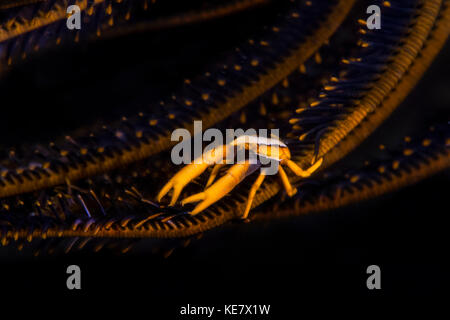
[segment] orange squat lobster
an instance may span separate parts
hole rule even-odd
[[[193,203],[201,201],[189,214],[195,215],[204,210],[222,198],[232,190],[246,177],[258,169],[261,169],[259,176],[251,187],[242,219],[246,219],[250,211],[253,199],[257,191],[263,182],[267,173],[260,160],[253,163],[247,159],[239,163],[234,164],[220,179],[213,183],[221,167],[225,165],[224,160],[230,149],[235,147],[252,152],[259,156],[276,162],[278,174],[287,193],[291,197],[298,191],[290,183],[286,173],[281,165],[286,165],[299,177],[308,177],[320,167],[323,161],[323,158],[318,159],[311,167],[306,170],[301,169],[296,163],[290,160],[291,156],[288,146],[276,138],[267,138],[244,135],[235,139],[232,143],[213,149],[202,154],[201,159],[197,159],[192,163],[185,166],[166,183],[157,196],[158,203],[173,187],[173,191],[170,206],[175,204],[184,187],[190,182],[202,174],[210,165],[215,164],[207,183],[204,191],[188,197],[181,201],[181,206],[189,203]]]

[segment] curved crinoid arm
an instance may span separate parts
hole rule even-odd
[[[55,48],[65,43],[77,43],[83,40],[95,39],[101,36],[103,32],[116,26],[129,23],[130,16],[134,16],[137,12],[147,10],[149,1],[145,0],[125,0],[121,1],[109,0],[77,0],[71,1],[63,0],[30,1],[24,0],[25,6],[19,9],[5,10],[6,19],[0,21],[0,76],[25,59],[45,49]],[[71,30],[67,28],[68,9],[71,4],[79,7],[82,18],[80,29]],[[9,5],[14,5],[14,2]]]
[[[0,10],[3,10],[18,7],[36,3],[45,1],[47,0],[5,0],[0,3]]]
[[[269,2],[269,0],[239,0],[208,6],[202,10],[196,10],[181,13],[166,17],[160,17],[142,18],[142,11],[146,11],[155,1],[143,0],[97,0],[93,1],[85,0],[68,1],[64,0],[12,0],[0,4],[0,10],[4,10],[17,7],[26,6],[23,10],[13,13],[13,16],[0,23],[0,43],[3,43],[8,65],[20,60],[36,51],[45,47],[50,48],[61,44],[65,40],[71,40],[77,42],[82,38],[95,39],[99,37],[108,38],[144,31],[173,27],[221,17],[245,10]],[[69,5],[77,5],[83,14],[82,26],[81,30],[68,30],[65,26],[68,15],[66,11]]]
[[[58,46],[63,40],[70,39],[77,42],[83,29],[73,31],[66,29],[67,10],[70,2],[64,0],[50,0],[46,1],[29,1],[28,5],[17,12],[13,12],[12,15],[0,24],[0,75],[2,76],[13,66],[27,57],[43,49]],[[89,2],[86,0],[77,0],[70,3],[79,7],[82,13],[88,11],[86,18],[87,25],[91,26],[95,23],[94,32],[101,25],[101,15],[94,15],[99,9],[106,10],[104,6],[108,0],[100,0]]]
[[[67,14],[68,2],[64,0],[51,0],[47,1],[39,1],[29,2],[30,5],[35,3],[34,11],[30,17],[30,8],[26,8],[24,10],[14,14],[14,16],[4,22],[0,26],[0,42],[4,42],[11,39],[19,37],[38,29],[66,20],[68,15]],[[88,0],[75,0],[72,4],[79,7],[82,12],[90,8],[94,10],[95,6],[104,3],[109,0],[100,0],[92,1],[92,6],[89,6]]]
[[[175,100],[169,97],[164,101],[163,106],[155,106],[149,113],[141,113],[122,122],[113,123],[107,131],[97,128],[88,131],[93,135],[70,138],[76,143],[67,143],[61,138],[54,149],[55,144],[42,145],[33,152],[25,151],[26,156],[11,163],[8,156],[2,162],[7,172],[0,179],[0,198],[52,187],[63,184],[66,180],[75,181],[134,163],[167,149],[174,144],[170,138],[170,132],[182,126],[193,133],[193,120],[202,119],[203,128],[210,127],[229,116],[263,94],[282,80],[316,52],[336,30],[352,7],[354,1],[335,0],[309,2],[297,1],[290,3],[289,8],[271,24],[230,51],[225,59],[214,64],[208,72],[191,81],[186,81]],[[164,114],[160,117],[154,114]]]
[[[177,27],[185,25],[189,25],[197,23],[220,18],[256,7],[268,4],[272,0],[235,0],[231,1],[225,1],[214,6],[209,7],[205,6],[199,9],[172,15],[172,16],[158,18],[150,20],[137,22],[129,25],[125,25],[119,28],[109,31],[104,34],[105,37],[115,36],[114,37],[137,33],[164,29]],[[208,1],[204,4],[207,5]]]

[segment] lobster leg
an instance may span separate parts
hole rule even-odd
[[[181,201],[181,204],[184,205],[190,203],[201,201],[191,212],[191,215],[194,215],[204,210],[208,207],[222,198],[232,190],[237,185],[248,175],[255,171],[260,165],[252,165],[247,161],[240,164],[236,164],[231,167],[223,177],[218,180],[203,192],[196,194],[192,196],[188,197]]]
[[[287,165],[297,176],[302,177],[308,177],[318,169],[321,165],[323,161],[323,158],[321,158],[317,161],[310,167],[306,170],[301,169],[296,163],[291,160],[284,160]]]
[[[258,189],[259,189],[265,178],[265,175],[262,171],[252,186],[248,197],[246,206],[242,219],[246,219],[247,218],[255,195]]]
[[[218,174],[220,170],[225,164],[216,164],[213,169],[208,180],[206,185],[205,188],[208,188],[214,181]]]

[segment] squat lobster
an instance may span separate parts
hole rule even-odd
[[[241,163],[234,164],[226,173],[226,174],[213,184],[214,181],[221,167],[225,165],[223,161],[230,149],[235,147],[247,150],[251,153],[255,153],[260,157],[266,158],[277,162],[278,168],[278,174],[287,193],[291,198],[298,190],[292,187],[289,181],[286,173],[281,165],[287,165],[297,176],[304,177],[308,177],[320,167],[323,161],[323,157],[316,161],[311,167],[306,170],[301,169],[296,163],[290,160],[291,156],[288,146],[276,138],[270,138],[242,135],[230,143],[203,153],[199,159],[181,169],[175,176],[166,183],[157,196],[158,203],[173,187],[172,199],[169,205],[173,206],[176,202],[183,188],[191,181],[202,174],[211,164],[215,164],[207,183],[204,191],[188,197],[181,201],[182,205],[202,201],[189,213],[194,216],[222,198],[227,194],[246,177],[251,174],[259,168],[261,168],[260,174],[251,187],[245,209],[241,219],[246,219],[250,211],[253,199],[257,191],[263,182],[267,173],[267,168],[262,167],[261,161],[257,161],[253,163],[247,159]]]

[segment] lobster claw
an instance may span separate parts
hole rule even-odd
[[[182,169],[173,177],[167,182],[161,190],[156,198],[158,202],[173,188],[173,191],[171,201],[169,205],[172,206],[176,203],[184,187],[191,181],[202,174],[207,168],[210,165],[206,163],[195,164],[197,163],[193,163],[186,166]]]
[[[204,191],[188,197],[182,200],[181,205],[202,201],[191,211],[191,215],[195,215],[204,210],[214,203],[221,199],[232,190],[247,176],[251,174],[261,166],[259,165],[252,165],[249,161],[234,165],[228,170],[224,176],[219,179]]]

